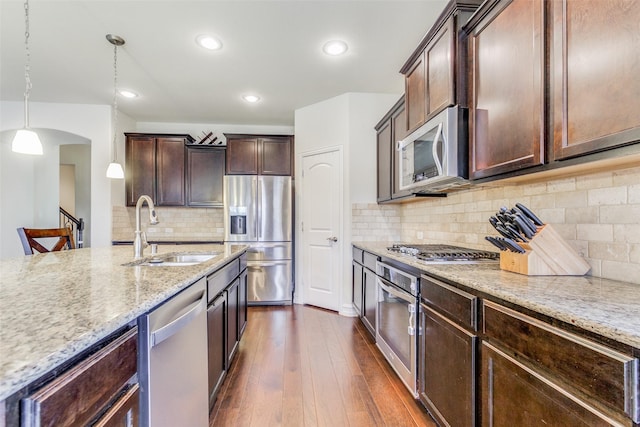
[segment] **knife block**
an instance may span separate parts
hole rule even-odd
[[[530,276],[545,275],[585,275],[590,269],[590,265],[548,224],[539,228],[535,235],[526,243],[518,243],[527,252],[523,254],[507,251],[502,251],[500,255],[500,269]]]

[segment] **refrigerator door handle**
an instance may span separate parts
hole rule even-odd
[[[262,209],[263,199],[262,201],[263,193],[263,186],[262,177],[258,175],[257,180],[257,203],[258,207],[257,212],[257,228],[258,240],[262,240]]]

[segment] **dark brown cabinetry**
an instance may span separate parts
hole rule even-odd
[[[422,275],[421,286],[420,324],[422,329],[419,339],[419,398],[440,425],[467,427],[476,426],[476,361],[478,337],[475,331],[477,323],[477,309],[478,299],[474,296],[429,277]]]
[[[137,368],[137,328],[133,328],[26,398],[22,399],[21,410],[21,426],[77,425],[94,425],[111,426],[115,425],[122,426],[128,425],[137,426],[139,422],[138,385],[131,380],[136,378]]]
[[[544,2],[540,0],[514,0],[501,2],[492,1],[478,13],[470,24],[469,47],[470,169],[470,179],[477,179],[538,165],[544,163],[544,35],[543,16]]]
[[[247,288],[246,253],[239,258],[231,262],[207,277],[207,289],[208,307],[207,311],[208,361],[209,407],[213,407],[220,388],[230,368],[241,338],[247,323]]]
[[[201,207],[219,207],[223,206],[223,180],[225,168],[225,148],[200,148],[187,146],[186,189],[186,203],[188,206]]]
[[[482,0],[462,1],[452,0],[447,6],[400,71],[405,77],[406,127],[410,133],[449,105],[466,105],[465,80],[466,63],[464,41],[458,39],[459,30],[479,5]]]
[[[354,308],[366,328],[374,339],[376,335],[377,300],[376,263],[379,258],[375,255],[367,252],[353,246],[352,251],[353,258],[352,263],[352,300]]]
[[[598,151],[640,140],[640,117],[637,112],[640,108],[640,78],[640,54],[637,24],[640,20],[640,1],[610,2],[596,0],[559,0],[549,3],[550,17],[551,74],[550,81],[553,110],[553,158],[562,159]]]
[[[136,134],[126,133],[126,169],[125,173],[126,201],[128,206],[134,206],[141,195],[149,195],[157,206],[185,206],[185,143],[193,141],[189,135],[172,135]]]
[[[400,190],[399,185],[398,167],[399,163],[399,153],[396,149],[397,142],[401,140],[407,135],[405,102],[404,97],[400,99],[375,127],[377,134],[377,199],[378,203],[386,202],[411,195],[410,192]]]
[[[231,175],[274,175],[291,176],[293,169],[293,136],[267,136],[236,134],[225,134],[227,139],[226,162],[226,174]]]
[[[482,380],[482,425],[542,425],[551,421],[554,425],[572,426],[631,425],[631,419],[637,418],[638,374],[638,359],[631,354],[623,353],[497,304],[485,301],[483,305],[484,336],[481,352]]]

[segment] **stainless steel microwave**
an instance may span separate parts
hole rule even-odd
[[[397,142],[396,149],[400,152],[397,168],[399,175],[400,190],[410,190],[417,193],[441,192],[450,188],[468,185],[468,109],[455,106],[447,108],[402,140]]]

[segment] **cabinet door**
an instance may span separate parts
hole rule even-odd
[[[220,148],[201,148],[187,147],[187,195],[186,200],[188,206],[200,206],[221,207],[223,204],[223,180],[225,168],[225,150]]]
[[[543,4],[542,0],[512,0],[514,1],[496,2],[495,8],[474,25],[470,38],[470,175],[472,179],[483,178],[542,164],[544,160],[544,117]]]
[[[107,412],[94,424],[91,425],[94,427],[136,427],[140,425],[139,416],[139,402],[140,398],[139,394],[139,385],[135,384],[111,406]]]
[[[451,18],[437,33],[427,47],[425,51],[427,109],[426,113],[427,119],[433,116],[447,107],[455,104],[454,85],[455,37],[454,18]]]
[[[425,75],[425,66],[424,55],[421,55],[405,75],[405,106],[407,113],[407,128],[410,132],[416,129],[425,122],[426,110]]]
[[[421,303],[421,326],[419,364],[420,385],[419,395],[421,400],[438,421],[440,425],[471,427],[476,425],[475,400],[475,372],[477,336],[471,334],[448,320],[425,305]]]
[[[292,176],[292,147],[291,138],[287,137],[273,137],[271,138],[261,138],[259,141],[258,154],[259,152],[258,165],[259,175],[271,175]]]
[[[378,130],[377,137],[377,201],[382,202],[390,200],[392,196],[391,194],[392,178],[392,131],[391,120],[388,120],[383,127]]]
[[[138,329],[134,328],[61,375],[45,386],[21,401],[21,426],[65,426],[86,425],[104,410],[118,394],[137,373],[137,341]]]
[[[353,261],[352,266],[352,301],[354,309],[360,317],[363,313],[363,266]]]
[[[228,369],[237,349],[239,333],[238,335],[239,292],[239,286],[240,280],[236,279],[226,290],[227,298],[227,315],[226,319],[227,331],[226,335],[227,345],[227,369]]]
[[[374,338],[375,340],[376,334],[377,310],[377,289],[376,276],[374,272],[366,268],[363,270],[364,276],[363,281],[364,303],[364,313],[362,319],[364,324]]]
[[[409,191],[405,190],[400,191],[399,168],[399,164],[401,157],[399,152],[396,148],[396,143],[404,138],[408,135],[406,117],[406,110],[403,103],[393,114],[391,118],[392,126],[392,139],[391,154],[392,162],[391,167],[392,195],[392,199],[404,197],[413,194]]]
[[[239,174],[254,175],[258,174],[258,138],[227,138],[226,161],[226,174]]]
[[[481,348],[481,361],[482,371],[481,378],[482,426],[535,426],[548,425],[568,427],[586,427],[609,426],[615,423],[565,390],[548,381],[544,376],[488,343],[483,341]]]
[[[638,23],[640,19],[640,1],[564,0],[551,1],[552,16],[550,20],[552,24],[551,57],[552,62],[551,77],[553,108],[553,144],[555,159],[562,159],[598,151],[631,142],[640,140],[640,117],[638,113],[640,106],[640,50],[638,46]]]
[[[245,329],[247,324],[248,304],[248,277],[246,269],[241,273],[239,279],[240,281],[239,286],[239,296],[238,319],[238,339],[239,341]]]
[[[126,140],[126,183],[126,202],[128,206],[135,206],[140,195],[149,195],[156,203],[156,176],[155,171],[156,159],[155,138],[151,137],[135,136],[128,136]]]
[[[208,369],[209,401],[210,409],[213,405],[218,391],[226,374],[227,362],[226,341],[225,337],[226,333],[226,297],[223,291],[209,306],[207,310]]]
[[[184,138],[157,138],[156,142],[157,186],[157,197],[156,204],[160,206],[185,206],[185,142]]]

